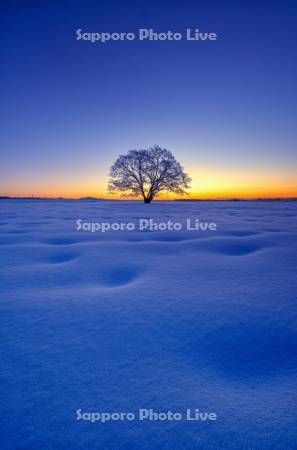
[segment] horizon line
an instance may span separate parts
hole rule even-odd
[[[232,201],[272,200],[297,200],[297,195],[295,196],[251,196],[253,197],[245,196],[216,197],[195,197],[173,198],[158,198],[154,199],[154,202],[162,201],[166,201],[170,202],[175,201],[187,202],[196,201]],[[119,198],[103,197],[85,196],[79,197],[49,196],[16,196],[0,195],[0,200],[67,200],[102,201],[129,201],[134,202],[136,201],[143,202],[143,198]]]

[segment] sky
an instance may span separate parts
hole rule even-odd
[[[1,134],[0,195],[23,196],[108,197],[107,186],[109,169],[117,157],[131,149],[144,148],[157,144],[170,150],[192,178],[191,196],[204,198],[297,196],[296,107],[296,1],[265,2],[211,1],[91,1],[10,1],[2,4],[1,33],[0,112]],[[139,28],[151,28],[158,32],[174,31],[185,34],[187,28],[218,33],[216,41],[128,41],[90,42],[76,39],[76,29],[88,32],[131,32],[137,34]]]

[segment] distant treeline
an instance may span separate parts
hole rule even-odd
[[[165,201],[188,202],[213,202],[226,201],[230,202],[249,201],[264,201],[268,202],[293,201],[297,201],[297,197],[289,197],[287,198],[254,198],[256,199],[250,198],[251,199],[246,198],[210,199],[191,199],[187,198],[187,199],[183,198],[170,200],[155,200],[158,201]],[[114,201],[132,201],[134,202],[138,200],[128,199],[110,199],[91,197],[83,197],[78,199],[59,197],[54,198],[42,197],[18,197],[4,196],[0,196],[0,200],[6,199],[11,200],[37,200],[58,201],[56,200],[73,201],[81,200],[84,201],[107,201],[105,202]]]
[[[74,200],[84,200],[101,201],[105,201],[109,199],[96,198],[94,197],[85,197],[77,199],[60,197],[54,197],[56,198],[50,197],[31,197],[33,196],[27,197],[18,197],[4,196],[0,196],[0,199],[27,200]]]
[[[290,197],[288,198],[249,198],[251,199],[245,198],[233,198],[223,199],[225,198],[219,199],[174,199],[174,201],[183,202],[209,202],[228,201],[233,201],[231,202],[238,201],[262,201],[271,202],[278,201],[276,202],[285,201],[297,201],[297,197]]]

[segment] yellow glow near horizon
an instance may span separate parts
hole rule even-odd
[[[243,173],[232,170],[216,170],[206,168],[192,171],[192,187],[190,197],[209,198],[221,198],[244,197],[248,198],[263,197],[293,197],[297,196],[297,179],[274,175],[252,172],[247,172]]]
[[[188,198],[231,198],[238,197],[245,198],[268,197],[297,197],[297,180],[283,176],[251,172],[246,172],[242,173],[239,171],[199,167],[188,171],[192,179],[192,186],[189,192]],[[77,177],[74,184],[72,178],[67,184],[65,182],[56,182],[54,185],[46,182],[40,182],[37,189],[35,183],[25,183],[20,181],[17,183],[13,183],[5,189],[1,188],[0,195],[15,196],[31,196],[32,194],[36,197],[55,197],[76,198],[88,196],[119,199],[121,195],[110,195],[107,191],[107,186],[108,178],[105,177],[99,181],[97,177]],[[165,193],[159,198],[168,199],[179,198],[179,195],[172,193]]]

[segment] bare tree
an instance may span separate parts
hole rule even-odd
[[[136,150],[131,150],[125,155],[120,155],[111,168],[108,188],[111,193],[117,192],[136,197],[143,197],[145,203],[150,203],[160,192],[173,192],[181,195],[185,194],[190,186],[191,180],[189,176],[185,173],[182,166],[176,160],[171,152],[156,145],[152,148]]]

